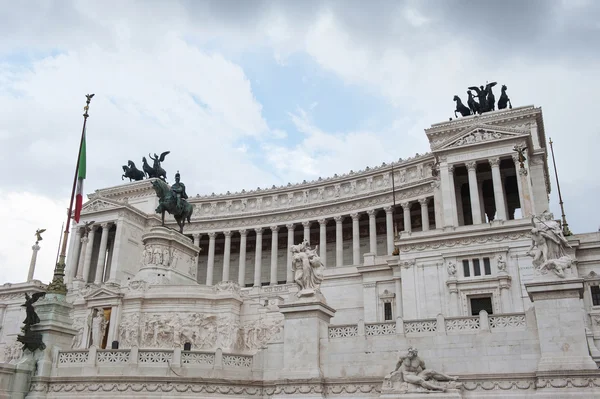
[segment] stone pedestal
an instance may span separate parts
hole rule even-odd
[[[279,310],[284,316],[284,367],[280,375],[280,379],[300,379],[322,378],[320,340],[327,339],[330,319],[334,316],[335,310],[326,304],[324,298],[320,295],[314,295],[309,297],[303,297],[295,301],[279,305]]]
[[[583,294],[583,280],[579,278],[563,279],[556,278],[552,280],[536,280],[524,285],[534,306],[538,330],[541,353],[541,357],[538,366],[538,371],[581,370],[598,370],[597,366],[589,354],[586,338],[583,310],[580,300]]]
[[[51,376],[51,371],[53,364],[53,358],[59,350],[67,350],[71,348],[72,341],[76,331],[72,327],[72,320],[70,314],[73,306],[66,301],[66,296],[58,294],[48,294],[35,304],[35,310],[40,319],[40,323],[32,326],[32,331],[42,334],[42,339],[47,348],[42,351],[36,351],[34,355],[37,361],[37,370],[35,378],[40,377],[42,378]],[[46,396],[46,391],[42,392],[31,392],[26,398],[42,398]]]
[[[197,267],[197,257],[199,253],[199,248],[193,244],[193,242],[177,231],[161,226],[157,226],[150,229],[150,231],[142,236],[144,247],[142,254],[140,269],[136,275],[131,281],[142,281],[150,284],[169,285],[197,285],[196,277]]]

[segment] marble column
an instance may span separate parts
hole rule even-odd
[[[222,277],[222,281],[230,281],[230,269],[231,247],[231,231],[224,231],[225,241],[224,245],[223,266]]]
[[[98,254],[98,262],[97,262],[95,278],[94,283],[98,285],[102,283],[103,276],[106,258],[106,254],[108,235],[110,227],[110,223],[102,223],[101,226],[102,229],[100,246]]]
[[[434,196],[434,205],[435,225],[435,229],[439,229],[443,228],[444,220],[443,209],[441,199],[442,195],[441,194],[441,185],[439,180],[434,180],[431,184],[433,190]]]
[[[84,272],[84,267],[86,256],[89,239],[87,235],[84,235],[81,239],[81,252],[79,258],[78,264],[76,268],[77,269],[77,273],[75,278],[78,280],[83,280]]]
[[[33,279],[36,263],[37,258],[37,254],[40,249],[40,247],[37,241],[32,247],[32,255],[28,272],[27,282],[31,282]]]
[[[112,283],[118,283],[117,278],[117,272],[121,271],[123,267],[119,265],[120,254],[121,246],[121,240],[127,238],[124,238],[124,225],[125,221],[124,221],[123,217],[119,217],[115,224],[115,230],[114,241],[112,245],[112,249],[110,257],[111,259],[111,268],[109,273],[109,277],[108,281]]]
[[[422,231],[428,231],[429,229],[429,221],[428,202],[429,198],[422,198],[418,200],[421,206]]]
[[[449,165],[448,170],[449,188],[451,192],[452,216],[453,226],[458,226],[458,214],[456,186],[455,182],[454,173],[454,165]]]
[[[400,279],[399,277],[394,279],[395,285],[395,299],[396,311],[395,318],[402,317],[403,317],[402,300],[401,281],[401,277]]]
[[[343,228],[342,222],[343,220],[343,216],[335,216],[334,218],[336,225],[336,267],[340,267],[343,266],[343,232],[342,228]]]
[[[504,191],[500,171],[500,159],[496,157],[489,160],[491,166],[493,185],[494,195],[496,210],[495,220],[507,220],[507,215],[505,205]]]
[[[206,285],[211,287],[213,284],[214,263],[215,257],[216,232],[208,232],[209,240],[209,248],[207,264]]]
[[[322,263],[325,267],[327,267],[326,258],[326,230],[327,220],[325,219],[319,219],[318,221],[320,229],[319,255]]]
[[[115,341],[119,341],[119,323],[121,310],[121,306],[112,306],[110,315],[108,336],[107,343],[107,348],[111,348],[112,342]]]
[[[193,238],[193,242],[195,246],[199,247],[200,245],[200,241],[201,235],[199,233],[196,233],[192,234]]]
[[[404,231],[409,234],[412,232],[410,207],[411,203],[409,202],[405,202],[401,204],[401,205],[403,209],[404,223]]]
[[[290,284],[294,282],[293,276],[292,265],[292,254],[290,250],[294,243],[294,238],[295,224],[286,224],[287,229],[288,233],[287,240],[287,251],[286,274],[286,283]]]
[[[442,203],[444,220],[443,227],[451,227],[456,225],[456,221],[455,192],[453,169],[453,165],[441,164],[440,167],[440,179],[442,199]]]
[[[262,256],[262,228],[255,228],[256,235],[256,239],[255,244],[256,245],[255,252],[254,280],[254,287],[261,287],[261,278]]]
[[[516,178],[517,180],[519,197],[521,209],[521,213],[523,218],[528,218],[533,215],[532,208],[530,191],[528,175],[526,167],[521,168],[518,159],[518,155],[516,154],[512,157],[515,164]]]
[[[246,260],[247,233],[247,230],[243,229],[239,231],[240,235],[240,243],[239,262],[238,279],[238,283],[242,288],[245,287]]]
[[[387,254],[390,255],[394,252],[394,229],[393,222],[394,224],[393,215],[393,210],[391,206],[385,206],[384,210],[386,214],[386,232]]]
[[[477,175],[477,166],[475,161],[471,161],[466,163],[468,174],[468,179],[471,207],[472,218],[473,224],[482,224],[481,213],[481,205],[479,199],[479,191]]]
[[[77,275],[78,267],[79,263],[77,258],[80,257],[81,245],[81,233],[82,229],[75,226],[74,229],[74,239],[72,243],[73,244],[70,250],[71,258],[69,264],[70,264],[70,268],[68,272],[68,278],[71,282]]]
[[[360,259],[360,246],[359,223],[359,213],[353,213],[350,215],[352,219],[352,228],[353,246],[352,244],[353,250],[353,265],[357,265],[361,264]]]
[[[95,226],[92,226],[92,228],[88,234],[88,240],[86,248],[85,255],[83,271],[83,278],[84,282],[88,282],[90,278],[89,273],[90,271],[91,261],[95,236]]]
[[[377,240],[376,233],[377,235],[376,226],[376,209],[372,209],[367,211],[369,219],[369,252],[373,254],[377,255]]]
[[[278,283],[277,278],[278,253],[278,234],[279,226],[271,226],[272,235],[271,250],[271,256],[270,279],[270,285],[275,285]]]
[[[304,230],[304,240],[308,242],[311,244],[313,243],[310,243],[310,230],[311,222],[309,221],[302,222],[302,223]]]

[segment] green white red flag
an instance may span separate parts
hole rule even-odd
[[[84,130],[81,148],[79,156],[78,176],[76,190],[76,201],[74,215],[74,219],[77,224],[80,220],[80,216],[83,204],[83,184],[86,177],[86,133]]]

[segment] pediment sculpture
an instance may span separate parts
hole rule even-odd
[[[564,235],[560,224],[553,218],[553,214],[545,210],[540,216],[532,216],[532,222],[531,237],[532,241],[529,249],[526,254],[533,258],[532,262],[537,275],[545,275],[551,272],[560,278],[565,278],[567,274],[576,277],[577,273],[575,265],[575,260],[565,252],[571,247]]]
[[[458,391],[463,385],[457,382],[458,377],[452,376],[430,369],[426,368],[425,363],[418,355],[418,350],[413,347],[409,347],[406,354],[401,355],[396,365],[395,370],[385,376],[382,388],[382,393],[387,394],[429,393],[436,392]]]

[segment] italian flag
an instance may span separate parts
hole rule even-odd
[[[74,218],[75,222],[79,223],[83,202],[83,183],[86,176],[86,135],[84,131],[81,149],[79,156],[78,177],[76,189],[76,201],[74,214]]]

